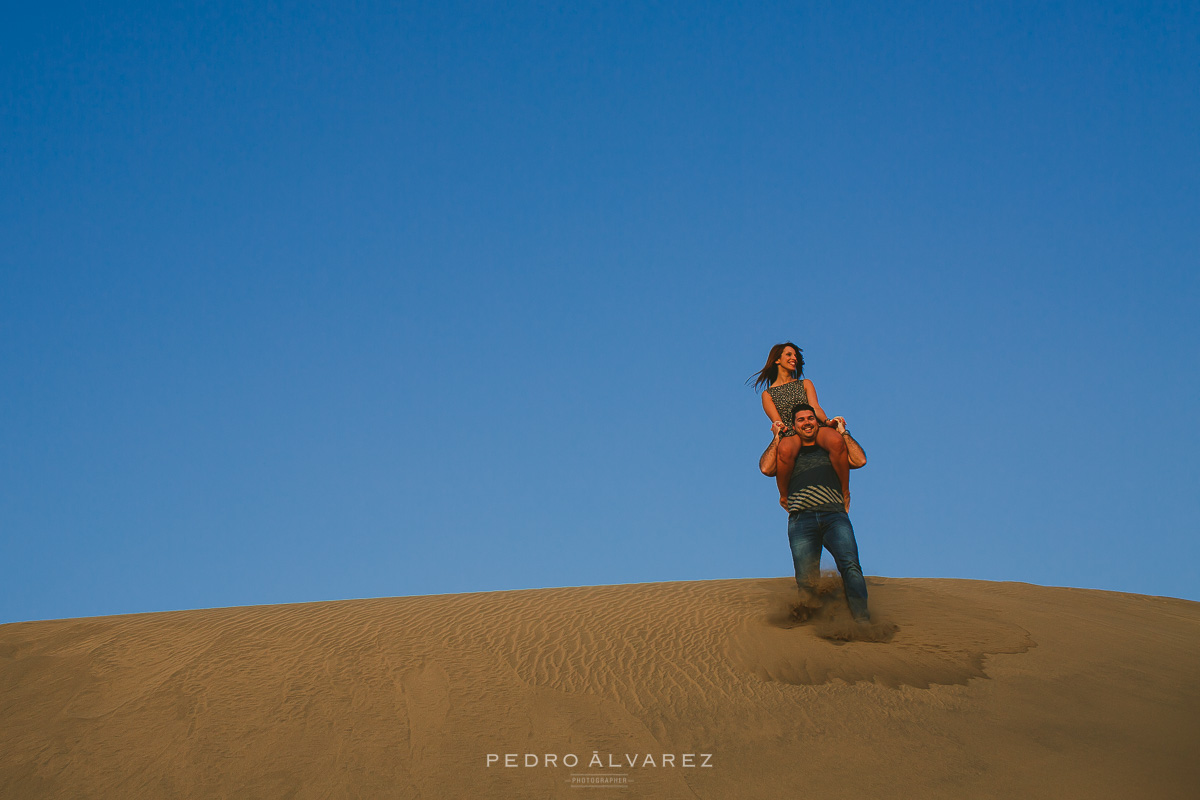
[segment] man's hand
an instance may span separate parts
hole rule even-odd
[[[788,507],[787,496],[782,496],[778,499],[781,506],[785,511],[789,511]]]
[[[844,493],[844,510],[848,513],[850,507],[851,501],[850,495],[848,491]]]
[[[840,416],[829,418],[828,422],[836,429],[839,434],[844,434],[846,431],[846,422],[844,418]]]
[[[783,422],[779,421],[773,421],[771,427],[772,432],[773,436],[777,437],[781,435],[784,430],[786,430],[786,426]]]

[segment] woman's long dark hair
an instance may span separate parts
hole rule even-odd
[[[791,341],[773,345],[767,358],[766,364],[762,370],[755,374],[751,375],[747,381],[748,385],[753,380],[753,385],[756,390],[765,383],[769,387],[778,377],[779,366],[775,363],[781,356],[786,347],[791,347],[797,352],[797,369],[793,373],[793,378],[800,379],[803,374],[804,360],[801,349]]]

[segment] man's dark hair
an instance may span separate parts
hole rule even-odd
[[[805,403],[806,404],[798,404],[792,409],[792,415],[794,420],[795,415],[801,411],[809,411],[813,413],[814,417],[816,416],[814,408],[810,405]]]

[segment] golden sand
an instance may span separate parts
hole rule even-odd
[[[519,797],[804,798],[1194,798],[1200,794],[1200,604],[1174,599],[1007,583],[872,578],[869,582],[875,626],[855,630],[837,599],[803,623],[793,612],[797,592],[788,578],[553,589],[204,610],[0,625],[0,798],[514,798]]]

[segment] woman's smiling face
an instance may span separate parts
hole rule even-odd
[[[795,373],[797,365],[798,355],[793,347],[789,346],[784,348],[779,358],[775,363],[785,372],[790,376]]]

